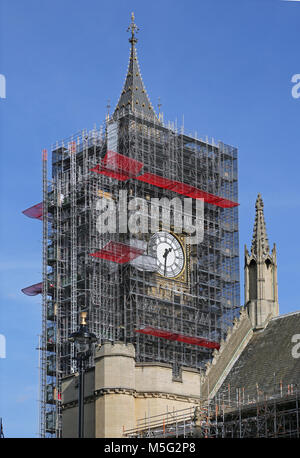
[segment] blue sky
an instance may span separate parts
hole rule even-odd
[[[7,437],[36,437],[38,429],[38,356],[37,347],[41,321],[40,297],[27,297],[20,292],[21,288],[41,281],[41,223],[24,217],[21,211],[41,201],[41,149],[80,130],[103,124],[108,98],[114,108],[120,94],[128,65],[129,47],[127,30],[133,10],[139,27],[138,56],[144,82],[152,103],[156,107],[160,96],[165,120],[177,121],[180,126],[183,118],[186,131],[216,138],[239,148],[240,249],[242,266],[244,243],[251,244],[255,201],[258,191],[263,195],[269,241],[277,243],[280,311],[284,313],[300,309],[298,289],[299,277],[299,228],[300,192],[299,188],[300,100],[292,97],[292,76],[300,73],[299,46],[300,3],[275,0],[139,0],[50,0],[0,0],[0,74],[6,75],[7,97],[0,100],[0,205],[1,213],[0,236],[0,333],[6,336],[6,359],[0,359],[0,415],[4,420],[4,431]]]

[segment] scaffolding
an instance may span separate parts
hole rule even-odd
[[[174,410],[166,410],[165,413],[153,416],[145,415],[145,417],[137,420],[137,427],[133,429],[123,430],[123,437],[130,438],[152,438],[159,437],[163,438],[180,437],[191,437],[193,433],[193,429],[195,425],[195,412],[198,407],[193,405],[184,409]]]
[[[47,152],[43,151],[43,202],[25,211],[26,216],[43,220],[43,273],[42,284],[36,284],[32,294],[42,293],[42,334],[40,342],[41,394],[40,436],[45,437],[61,437],[61,378],[77,371],[73,345],[68,342],[68,336],[78,328],[80,312],[87,311],[90,330],[97,335],[100,344],[104,341],[134,343],[137,362],[150,361],[172,363],[174,372],[181,366],[201,369],[210,360],[213,349],[218,348],[239,308],[239,278],[237,176],[237,149],[230,146],[189,135],[174,125],[136,111],[120,109],[115,117],[106,120],[105,128],[85,130],[51,146],[51,177],[48,176]],[[191,197],[194,206],[197,199],[204,201],[204,239],[195,245],[187,244],[187,233],[174,234],[184,251],[184,266],[177,278],[168,278],[157,271],[157,260],[150,248],[153,233],[128,233],[127,223],[135,213],[130,207],[122,208],[121,194],[126,196],[126,204],[135,197],[148,202],[160,198]],[[99,215],[110,206],[119,210],[114,231],[99,231]],[[139,217],[150,224],[153,215],[142,210]],[[159,232],[167,231],[162,224],[162,207],[158,217]],[[171,206],[171,217],[174,222],[174,210]],[[94,365],[92,356],[88,365]]]
[[[137,29],[133,15],[129,29],[131,48],[127,75],[119,101],[112,117],[107,115],[104,128],[85,130],[53,145],[51,149],[51,173],[49,177],[47,152],[43,150],[43,201],[22,212],[29,217],[43,221],[43,281],[22,290],[26,295],[42,294],[42,333],[39,344],[41,377],[40,382],[41,396],[40,436],[45,437],[61,437],[61,378],[76,371],[75,348],[68,340],[69,335],[78,328],[80,312],[87,312],[90,331],[96,334],[100,344],[105,341],[130,343],[134,345],[137,362],[160,362],[172,364],[174,375],[181,366],[202,369],[211,358],[213,350],[218,349],[240,308],[239,268],[237,148],[187,133],[175,123],[164,123],[161,114],[157,117],[149,100],[141,78],[135,46]],[[164,241],[168,235],[172,235],[173,246],[167,252],[179,252],[178,264],[168,265],[166,250],[163,272],[159,266],[157,251],[158,236]],[[189,229],[176,230],[178,203],[182,211],[181,217],[192,226],[203,224],[204,238],[193,243],[189,240]],[[200,200],[204,206],[200,223],[195,214]],[[146,204],[155,201],[157,207],[149,212]],[[164,215],[168,210],[171,222],[165,226]],[[146,226],[148,230],[129,230],[130,223],[134,228]],[[189,207],[181,206],[185,198],[192,201]],[[109,215],[107,225],[102,216],[106,211]],[[93,366],[92,355],[87,365]]]
[[[273,393],[268,395],[258,395],[254,398],[247,395],[242,388],[236,388],[234,398],[229,387],[226,395],[217,395],[214,399],[203,400],[185,409],[169,411],[155,416],[146,416],[138,420],[136,428],[123,431],[123,436],[129,438],[186,438],[190,437],[201,438],[300,438],[300,417],[299,394],[297,386],[292,384],[283,387],[281,382],[280,387],[276,387]]]

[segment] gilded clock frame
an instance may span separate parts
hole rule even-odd
[[[166,232],[170,234],[175,238],[176,238],[182,248],[184,256],[184,266],[180,273],[173,277],[166,277],[161,274],[156,272],[155,275],[163,285],[165,283],[169,285],[171,282],[183,283],[187,284],[189,280],[190,268],[190,246],[186,244],[186,238],[184,233],[180,234],[175,233],[174,231],[168,228],[161,227],[158,232]]]

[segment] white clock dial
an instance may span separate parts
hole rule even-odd
[[[162,231],[155,234],[151,239],[149,245],[149,250],[156,256],[158,269],[157,270],[158,273],[165,277],[170,278],[178,276],[184,268],[185,260],[184,252],[182,246],[176,237],[170,233],[165,231]]]

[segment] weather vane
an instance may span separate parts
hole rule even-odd
[[[137,37],[136,39],[135,35],[139,30],[139,29],[135,23],[135,17],[133,12],[132,11],[131,18],[131,23],[127,30],[127,32],[130,32],[131,30],[131,36],[129,40],[130,44],[131,42],[132,44],[137,42]]]

